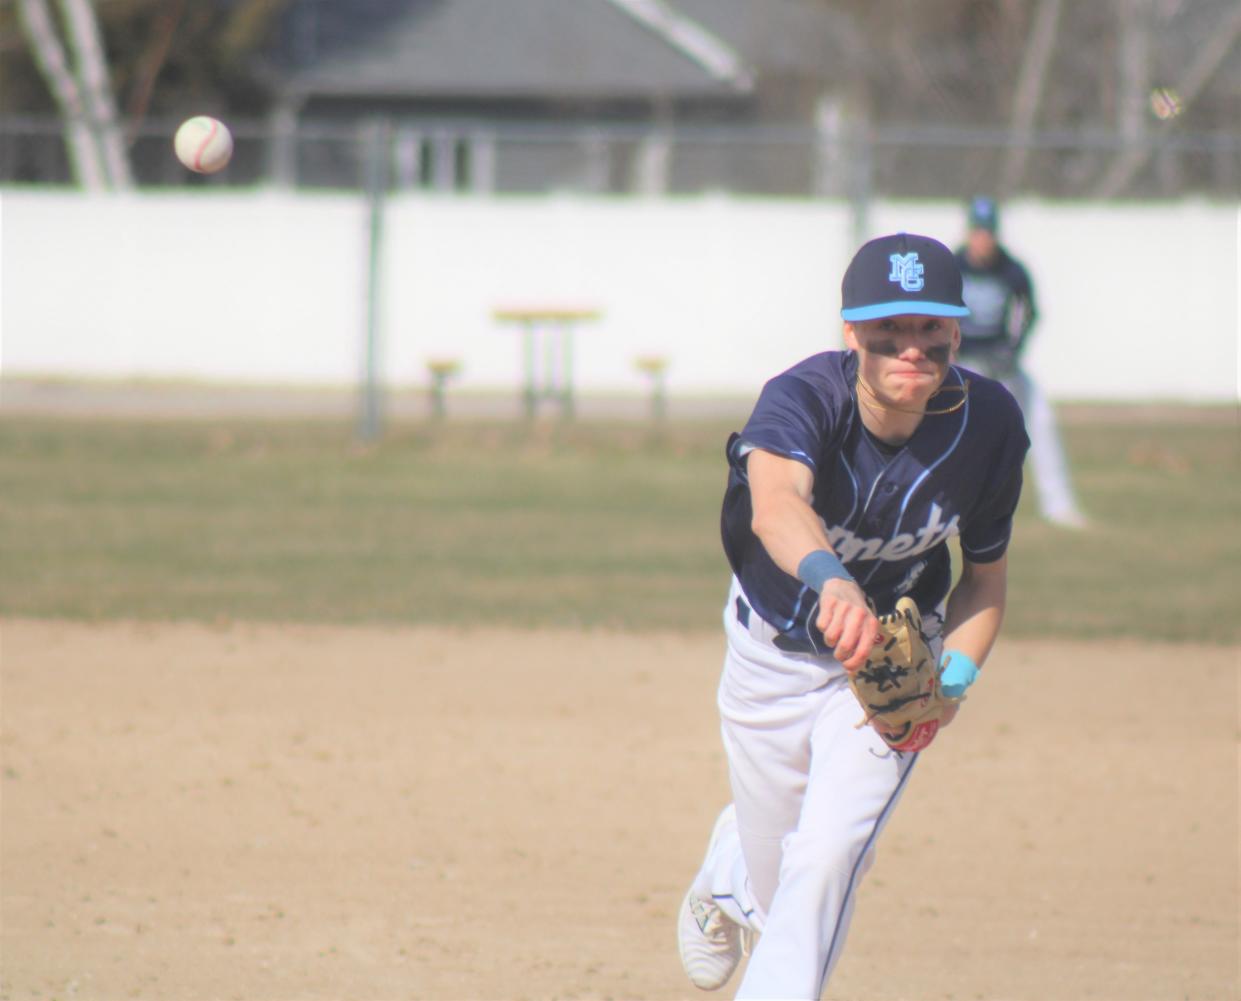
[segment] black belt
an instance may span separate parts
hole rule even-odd
[[[778,633],[770,640],[777,649],[787,652],[815,655],[827,655],[825,650],[817,649],[807,641],[797,639],[782,633]],[[748,630],[750,623],[751,609],[742,597],[738,596],[735,603],[737,620]]]

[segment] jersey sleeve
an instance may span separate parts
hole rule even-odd
[[[973,563],[989,563],[1000,559],[1006,551],[1011,537],[1013,519],[1020,496],[1023,478],[1021,468],[1016,468],[993,494],[984,499],[961,534],[960,541],[963,557]]]
[[[1012,533],[1013,520],[1020,498],[1023,482],[1023,463],[1030,444],[1019,412],[1002,439],[997,460],[987,467],[993,471],[988,484],[965,523],[960,534],[960,544],[963,557],[973,563],[989,563],[1000,559],[1006,552]]]
[[[740,434],[739,458],[756,448],[801,462],[816,473],[824,442],[834,422],[833,409],[822,389],[799,375],[785,373],[770,380],[764,387],[749,419]]]

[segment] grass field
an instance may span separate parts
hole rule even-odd
[[[0,425],[3,512],[0,518],[0,613],[33,617],[298,621],[701,629],[715,629],[728,574],[718,541],[718,510],[725,474],[723,447],[731,423],[680,423],[659,429],[631,423],[523,424],[466,421],[396,425],[378,445],[360,449],[343,423],[320,421],[136,421],[8,416]],[[1083,533],[1055,529],[1039,521],[1027,489],[1011,553],[1010,635],[1127,636],[1234,644],[1241,635],[1235,604],[1241,548],[1238,526],[1239,440],[1234,409],[1188,409],[1072,422],[1064,429],[1078,489],[1093,526]]]

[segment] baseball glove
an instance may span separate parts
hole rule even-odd
[[[879,617],[881,641],[872,648],[865,665],[849,675],[850,686],[866,714],[858,726],[870,723],[889,746],[898,751],[920,751],[932,742],[944,717],[951,717],[960,700],[944,695],[939,681],[940,667],[923,631],[920,612],[912,599],[903,597],[897,600],[895,612]]]

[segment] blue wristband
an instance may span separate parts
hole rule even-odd
[[[957,650],[945,651],[941,661],[940,684],[945,695],[951,698],[961,698],[966,690],[976,679],[979,673],[979,668],[969,656]]]
[[[814,550],[804,557],[799,564],[796,576],[806,585],[817,593],[822,591],[823,586],[828,580],[837,578],[854,581],[839,558],[834,554],[826,550]]]

